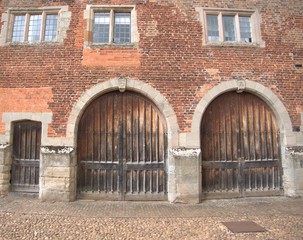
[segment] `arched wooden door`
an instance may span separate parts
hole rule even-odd
[[[111,92],[100,97],[92,102],[83,115],[80,121],[78,131],[78,198],[85,198],[123,200],[167,200],[166,177],[167,139],[167,133],[165,121],[154,104],[144,97],[136,93],[130,92]]]
[[[11,186],[11,190],[21,192],[39,192],[39,173],[40,157],[41,135],[41,123],[33,121],[22,121],[14,124],[13,141],[13,159],[12,163]]]
[[[241,93],[229,92],[218,97],[208,106],[202,120],[201,127],[202,175],[202,194],[204,198],[218,198],[269,195],[279,195],[282,191],[282,179],[280,149],[280,139],[279,130],[276,119],[272,111],[265,102],[256,96],[246,92]]]

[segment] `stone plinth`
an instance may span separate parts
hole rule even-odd
[[[292,147],[287,147],[286,150],[286,163],[284,167],[283,166],[284,179],[286,178],[290,180],[288,182],[284,181],[284,187],[286,191],[286,195],[296,197],[303,196],[303,147],[301,146],[296,146]]]
[[[0,196],[5,196],[8,194],[10,187],[10,173],[12,161],[12,149],[11,145],[0,145]]]
[[[42,147],[41,150],[40,177],[40,191],[39,196],[42,201],[74,201],[76,197],[76,160],[73,148],[69,147]]]
[[[200,200],[200,191],[201,187],[200,182],[200,149],[196,148],[175,148],[171,150],[171,156],[173,160],[175,167],[175,173],[176,193],[174,202],[194,203],[198,203]]]

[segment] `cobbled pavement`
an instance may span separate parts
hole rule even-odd
[[[199,204],[173,204],[166,202],[117,202],[80,200],[73,202],[43,202],[37,199],[12,196],[0,199],[0,239],[110,239],[218,239],[288,239],[292,240],[303,239],[303,198],[270,197],[204,201]],[[242,221],[240,220],[253,221],[265,228],[267,232],[251,233],[232,233],[221,223],[228,221]]]

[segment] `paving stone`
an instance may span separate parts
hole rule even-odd
[[[96,201],[54,202],[42,202],[38,199],[18,197],[9,197],[0,199],[0,239],[302,239],[303,233],[303,199],[294,199],[281,197],[271,198],[256,198],[221,200],[205,201],[199,204],[172,204],[165,202],[116,202]],[[264,227],[267,231],[255,233],[233,233],[221,223],[232,221],[252,221]]]

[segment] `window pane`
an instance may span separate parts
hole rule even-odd
[[[45,30],[45,41],[52,41],[56,39],[57,33],[57,23],[58,15],[46,15],[46,20],[45,25],[46,23]]]
[[[28,37],[28,41],[31,42],[36,42],[40,40],[41,27],[42,19],[42,15],[31,15],[30,18],[29,26]]]
[[[23,42],[24,40],[25,22],[25,15],[18,15],[20,16],[15,16],[14,21],[13,32],[12,37],[12,41],[15,42]]]
[[[235,17],[233,16],[224,16],[222,17],[223,21],[223,25],[224,37],[224,41],[235,41],[236,39],[235,21]]]
[[[115,17],[114,34],[114,42],[117,43],[130,43],[131,41],[131,14],[129,13],[115,13]]]
[[[207,28],[208,40],[211,41],[219,41],[219,35],[218,20],[218,16],[216,15],[207,15]]]
[[[110,13],[95,13],[94,18],[94,23],[93,42],[96,43],[108,43],[109,41],[109,36],[110,18]]]
[[[251,34],[250,17],[244,16],[239,16],[240,30],[241,41],[244,42],[252,42]]]

